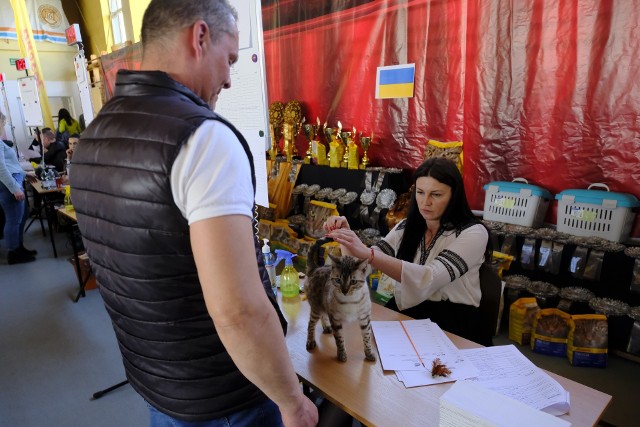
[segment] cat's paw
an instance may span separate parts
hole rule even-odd
[[[372,353],[365,353],[365,359],[368,361],[375,362],[376,360],[376,356]]]
[[[346,362],[347,360],[347,356],[346,352],[344,353],[338,353],[337,357],[340,362]]]
[[[310,351],[314,350],[317,346],[316,342],[314,341],[309,341],[306,343],[306,347],[307,351]]]
[[[330,327],[323,327],[323,333],[326,334],[331,334],[332,332],[332,328]]]

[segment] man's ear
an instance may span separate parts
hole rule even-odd
[[[203,58],[204,52],[208,47],[210,40],[210,32],[208,26],[206,22],[202,20],[197,20],[190,28],[189,36],[190,38],[190,44],[193,51],[194,56],[197,60]]]

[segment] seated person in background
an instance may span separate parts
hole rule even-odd
[[[329,217],[324,225],[328,236],[340,243],[343,253],[362,259],[369,259],[372,268],[380,270],[394,284],[394,296],[386,306],[416,319],[430,319],[447,331],[484,345],[492,345],[492,337],[483,332],[479,307],[481,296],[479,269],[485,259],[490,260],[491,248],[488,229],[472,214],[466,198],[462,177],[453,161],[441,158],[429,158],[414,173],[415,190],[412,195],[407,218],[401,221],[381,240],[369,249],[350,228],[345,217]]]
[[[39,163],[42,157],[41,150],[41,145],[40,141],[41,137],[41,133],[38,133],[32,141],[25,154],[26,159],[32,162]]]
[[[74,134],[69,137],[68,143],[68,147],[70,147],[66,150],[65,175],[63,178],[63,183],[68,184],[69,177],[71,166],[71,162],[73,155],[73,153],[80,139],[78,134]]]
[[[45,164],[54,166],[57,172],[61,173],[64,171],[66,155],[66,146],[61,142],[56,140],[54,132],[49,128],[44,128],[42,131],[42,139],[44,154],[44,160]]]
[[[80,138],[79,134],[74,134],[69,137],[68,142],[68,148],[66,151],[66,155],[67,165],[71,162],[73,154],[73,152],[76,147],[78,143]]]
[[[58,127],[57,131],[58,135],[61,135],[67,131],[67,135],[80,134],[81,132],[80,123],[72,117],[67,109],[61,108],[58,113]]]

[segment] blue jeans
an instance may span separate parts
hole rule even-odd
[[[283,426],[280,411],[275,403],[268,399],[262,403],[250,408],[234,413],[230,415],[209,421],[193,422],[181,421],[162,413],[152,406],[148,404],[150,416],[150,426],[153,427],[279,427]]]
[[[5,185],[0,182],[0,205],[4,211],[5,218],[4,233],[5,244],[7,249],[11,251],[15,250],[23,244],[23,236],[25,224],[28,217],[25,200],[18,201],[15,197]],[[17,173],[12,175],[19,184],[22,190],[22,175]]]

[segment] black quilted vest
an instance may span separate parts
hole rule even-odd
[[[259,403],[266,396],[241,374],[222,345],[205,305],[191,248],[188,224],[173,201],[170,185],[171,168],[182,145],[204,120],[219,120],[234,131],[248,156],[253,170],[253,161],[246,141],[234,127],[211,111],[205,102],[188,89],[161,72],[141,72],[119,71],[114,95],[82,135],[82,141],[74,154],[71,178],[72,196],[81,233],[121,350],[127,377],[133,387],[151,404],[168,415],[187,421],[202,421],[217,418]],[[286,331],[286,324],[273,296],[257,239],[255,243],[256,258],[248,256],[246,262],[258,262],[263,285]]]

